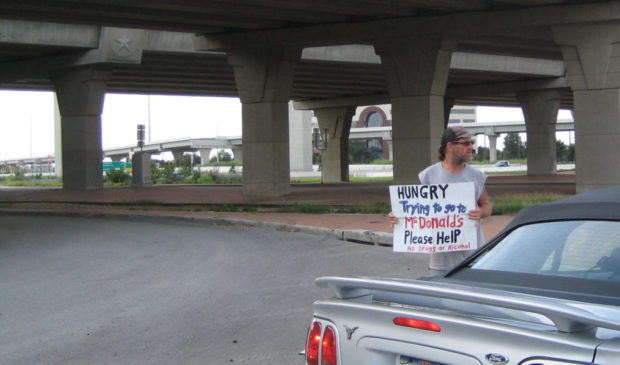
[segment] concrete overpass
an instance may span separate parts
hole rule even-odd
[[[214,149],[229,149],[233,151],[235,160],[242,161],[242,144],[241,137],[236,137],[230,138],[226,137],[224,138],[202,138],[194,139],[190,138],[177,140],[163,141],[152,143],[146,143],[143,147],[131,146],[118,147],[104,150],[104,156],[109,157],[113,160],[119,160],[133,153],[142,152],[152,155],[168,151],[172,152],[175,160],[181,159],[184,152],[194,151],[198,151],[203,162],[204,163],[208,162],[210,153]]]
[[[324,156],[324,181],[347,181],[347,142],[353,107],[391,102],[393,114],[394,175],[396,182],[415,182],[418,171],[432,162],[450,105],[520,105],[524,110],[530,155],[528,174],[542,174],[555,172],[555,120],[559,106],[575,109],[577,190],[620,184],[620,163],[613,152],[620,141],[620,80],[617,76],[616,48],[620,37],[620,2],[575,0],[479,0],[411,1],[386,4],[373,0],[315,1],[241,0],[237,1],[95,0],[87,2],[72,0],[24,0],[0,2],[0,88],[56,90],[62,117],[62,154],[65,188],[96,189],[102,186],[99,162],[101,155],[101,109],[106,91],[231,96],[241,97],[243,112],[244,193],[252,195],[281,195],[289,192],[288,129],[286,108],[292,99],[299,108],[312,109],[332,141]],[[376,57],[367,57],[371,48]]]
[[[497,161],[497,146],[496,148],[497,139],[501,134],[514,133],[522,133],[527,132],[526,125],[523,121],[514,121],[510,122],[478,122],[474,124],[463,124],[463,127],[475,135],[484,135],[489,139],[490,161],[493,162]],[[393,159],[392,152],[393,145],[392,141],[393,137],[392,127],[351,128],[350,132],[349,139],[370,139],[379,138],[388,142],[388,147],[390,151],[390,159]],[[572,119],[558,119],[555,128],[556,132],[567,131],[574,131],[574,123]]]
[[[233,151],[234,161],[242,161],[242,137],[220,137],[218,138],[192,138],[146,143],[142,148],[135,145],[110,148],[103,150],[104,157],[108,157],[115,161],[119,161],[135,153],[143,152],[152,155],[168,151],[172,152],[175,160],[180,160],[185,152],[198,152],[204,164],[209,161],[210,152],[214,149],[229,149]],[[492,162],[497,161],[496,141],[500,134],[514,133],[523,133],[527,131],[524,121],[513,121],[511,122],[478,122],[474,124],[464,124],[465,128],[473,134],[486,136],[490,142],[490,153]],[[387,141],[390,151],[392,150],[392,129],[390,125],[381,127],[351,128],[349,135],[349,140],[365,140],[378,138]],[[6,165],[15,166],[52,163],[56,162],[54,156],[37,156],[26,158],[0,160],[0,165]],[[574,123],[572,119],[557,119],[556,131],[574,131]],[[291,160],[303,158],[291,152]],[[311,149],[306,149],[305,153],[312,154]]]

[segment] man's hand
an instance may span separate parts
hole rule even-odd
[[[469,219],[476,221],[476,227],[478,226],[482,217],[482,210],[479,208],[469,210],[467,214]]]
[[[391,211],[388,215],[390,218],[390,227],[392,230],[397,222],[398,224],[398,218],[394,216],[392,212]]]

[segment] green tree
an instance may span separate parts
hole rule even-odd
[[[181,167],[186,167],[191,168],[191,167],[193,163],[192,159],[192,155],[188,154],[187,155],[183,155],[182,159],[179,161],[178,162],[178,166]]]
[[[504,148],[503,159],[523,159],[527,157],[527,152],[526,145],[522,141],[519,134],[513,132],[507,134],[504,140]]]
[[[564,162],[568,161],[568,148],[564,143],[564,142],[560,140],[556,140],[556,157],[558,162]]]
[[[151,160],[150,166],[151,174],[151,182],[152,184],[156,184],[162,177],[163,176],[162,171],[159,167],[163,162],[164,161],[157,161]]]
[[[320,165],[322,160],[322,156],[321,153],[313,153],[312,158],[313,162],[311,162],[315,165]]]
[[[217,155],[211,158],[209,162],[225,162],[232,161],[232,155],[228,152],[224,150],[218,150],[217,153]]]
[[[477,153],[476,154],[474,158],[477,161],[486,161],[490,160],[490,152],[489,148],[485,147],[478,147]]]
[[[175,173],[175,163],[171,162],[165,162],[161,167],[161,172],[162,182],[166,184],[169,184],[178,183],[180,179],[180,176]]]
[[[575,162],[575,146],[576,145],[572,144],[568,146],[567,157],[567,161],[574,162]]]

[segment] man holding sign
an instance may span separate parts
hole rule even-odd
[[[468,256],[470,252],[484,242],[480,219],[490,216],[492,208],[485,190],[486,175],[479,170],[466,165],[473,158],[473,145],[470,134],[461,125],[447,128],[443,133],[439,150],[439,162],[428,167],[419,174],[421,185],[412,185],[390,186],[390,193],[392,205],[391,221],[394,228],[394,252],[425,252],[431,254],[429,267],[432,275],[441,275]]]

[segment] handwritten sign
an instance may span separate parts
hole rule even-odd
[[[460,183],[424,185],[393,185],[389,186],[392,212],[399,219],[393,230],[393,251],[400,252],[435,253],[452,251],[471,250],[477,248],[477,230],[475,222],[467,217],[467,212],[476,208],[474,186],[473,182]]]

